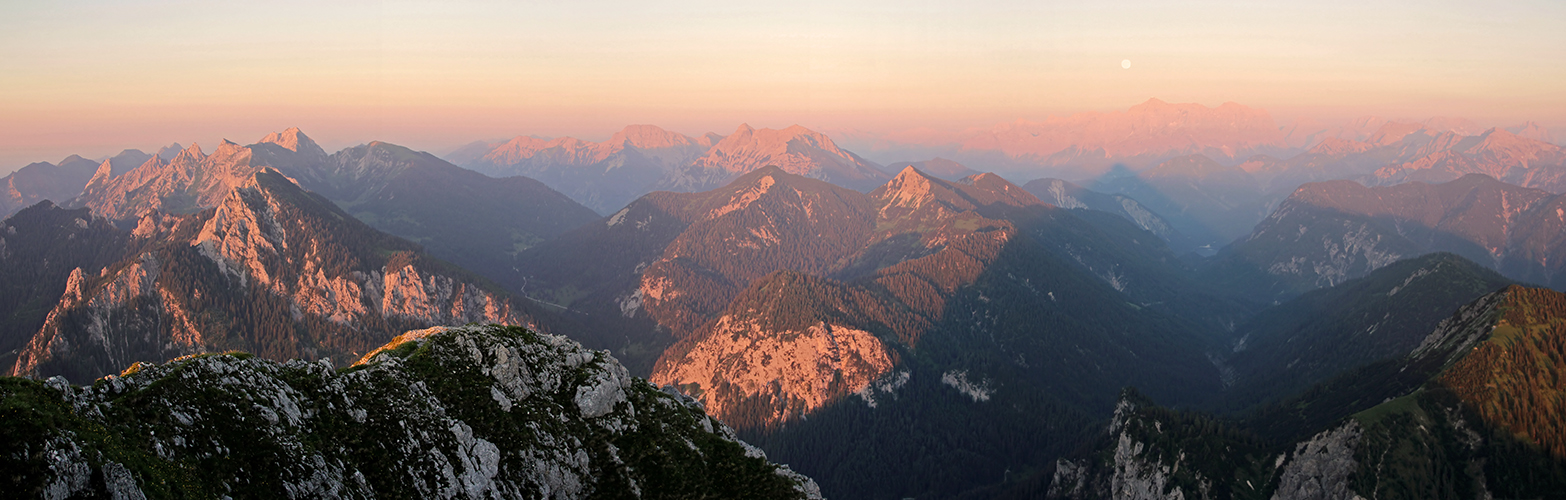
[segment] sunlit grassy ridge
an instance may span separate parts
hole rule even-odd
[[[1558,458],[1566,458],[1566,394],[1566,383],[1561,372],[1566,371],[1566,294],[1546,289],[1511,287],[1503,307],[1502,317],[1489,337],[1439,376],[1437,382],[1450,390],[1479,413],[1487,423],[1508,429],[1519,438],[1536,443]]]

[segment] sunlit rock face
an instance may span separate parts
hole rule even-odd
[[[487,289],[436,264],[411,243],[375,231],[273,171],[255,174],[247,184],[231,189],[212,210],[181,216],[149,212],[131,233],[131,246],[142,250],[92,275],[80,268],[70,274],[65,293],[9,371],[18,375],[65,375],[73,380],[89,380],[136,361],[154,361],[203,352],[246,349],[274,359],[289,357],[353,359],[403,328],[476,322],[536,325],[534,318],[503,292]]]
[[[129,154],[102,164],[78,192],[59,199],[64,206],[91,208],[95,216],[125,223],[153,213],[184,215],[224,205],[232,190],[245,187],[252,176],[269,169],[332,201],[354,217],[380,230],[421,243],[429,253],[507,285],[516,285],[512,259],[518,251],[597,218],[596,213],[536,180],[518,176],[496,179],[452,164],[426,153],[378,141],[347,148],[330,155],[298,128],[289,128],[243,146],[226,140],[210,155],[194,144],[169,157]],[[134,158],[145,158],[140,166],[121,172],[121,163]]]
[[[671,362],[652,375],[654,383],[679,386],[696,397],[713,414],[726,419],[737,418],[743,404],[759,402],[771,412],[762,419],[771,424],[781,424],[809,413],[846,396],[860,392],[893,369],[892,357],[883,342],[867,331],[824,323],[797,330],[773,331],[754,321],[724,316],[712,327],[712,331],[679,360]]]
[[[474,326],[409,331],[340,371],[325,363],[296,360],[280,363],[241,354],[199,355],[162,364],[137,364],[92,386],[73,386],[58,378],[44,382],[20,379],[0,380],[0,397],[29,403],[26,410],[0,415],[0,424],[21,431],[0,448],[37,451],[10,455],[7,469],[16,487],[48,497],[97,496],[140,498],[161,494],[212,496],[239,490],[264,496],[311,498],[398,496],[426,498],[670,498],[703,495],[715,498],[821,498],[814,481],[766,460],[765,453],[737,439],[733,431],[704,413],[696,402],[633,378],[606,352],[588,350],[565,338],[514,327]]]

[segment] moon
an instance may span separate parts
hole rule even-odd
[[[1121,62],[1122,69],[1129,69],[1131,66],[1131,61],[1128,59],[1126,59]]]

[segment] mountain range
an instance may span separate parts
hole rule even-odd
[[[1268,283],[1269,293],[1284,296],[1351,279],[1402,259],[1436,251],[1454,252],[1518,281],[1558,286],[1562,259],[1553,258],[1562,246],[1563,214],[1566,208],[1561,195],[1504,183],[1481,174],[1472,174],[1439,185],[1416,182],[1380,187],[1367,187],[1349,180],[1304,184],[1248,236],[1225,250],[1211,266],[1210,274],[1229,281],[1252,280]]]
[[[565,137],[549,140],[523,136],[498,144],[477,143],[447,155],[451,160],[466,167],[495,177],[524,176],[542,181],[599,213],[610,213],[649,191],[675,169],[688,165],[723,139],[715,134],[694,138],[648,125],[632,125],[616,133],[607,141],[596,143]]]
[[[22,343],[9,374],[42,377],[61,375],[81,383],[115,372],[133,362],[240,349],[273,359],[308,358],[345,363],[409,328],[483,322],[538,326],[534,305],[518,299],[484,279],[431,258],[412,243],[372,229],[319,196],[306,192],[273,169],[254,174],[248,183],[230,189],[217,207],[186,215],[146,212],[131,232],[109,225],[86,213],[40,204],[6,220],[6,233],[28,231],[30,250],[7,256],[8,266],[40,267],[65,288],[46,315],[38,315],[40,303],[23,304],[7,316],[30,322],[8,333],[29,333],[27,339],[5,339],[8,345]],[[119,243],[118,255],[70,250],[85,242]],[[35,274],[6,275],[10,290],[26,285]]]
[[[1560,146],[1520,137],[1501,129],[1484,130],[1469,136],[1419,123],[1385,122],[1362,140],[1327,137],[1309,149],[1291,156],[1254,155],[1233,163],[1222,163],[1207,155],[1187,155],[1164,160],[1138,172],[1116,167],[1082,186],[1095,191],[1129,196],[1169,221],[1182,237],[1169,242],[1180,251],[1202,248],[1216,250],[1246,235],[1303,184],[1333,180],[1351,180],[1371,186],[1395,185],[1410,181],[1449,182],[1469,173],[1483,173],[1512,184],[1558,193],[1566,190],[1558,180],[1565,170]]]
[[[914,129],[884,134],[843,133],[850,147],[887,162],[896,157],[941,156],[1013,177],[1037,177],[1041,174],[1078,180],[1099,174],[1118,164],[1137,171],[1172,157],[1200,154],[1233,162],[1255,154],[1285,153],[1292,148],[1285,141],[1285,134],[1266,111],[1229,102],[1213,108],[1193,103],[1168,103],[1155,98],[1122,111],[1081,113],[1039,121],[1021,120],[951,132],[928,129]]]
[[[868,195],[769,167],[750,172],[722,188],[700,193],[657,192],[645,196],[611,216],[526,251],[518,261],[530,277],[528,294],[583,315],[612,321],[601,327],[624,335],[615,348],[633,369],[648,368],[652,382],[680,387],[730,425],[836,492],[876,497],[994,481],[1006,461],[997,459],[954,480],[910,482],[869,473],[877,467],[922,467],[932,475],[976,452],[1027,461],[1042,450],[1066,446],[1075,427],[1023,430],[1029,412],[1061,415],[1066,422],[1111,406],[1114,387],[1133,383],[1157,394],[1195,402],[1220,391],[1220,373],[1203,351],[1220,341],[1200,335],[1198,324],[1219,325],[1229,303],[1196,284],[1162,240],[1116,215],[1072,211],[1045,204],[1024,189],[989,173],[951,182],[908,168]],[[1033,436],[1027,443],[945,442],[917,450],[928,458],[916,464],[870,445],[896,441],[892,420],[933,418],[938,413],[963,432],[1002,428]],[[829,450],[799,447],[822,440],[854,442]],[[916,403],[932,396],[946,402],[937,413]],[[875,422],[845,437],[847,427]],[[1015,407],[995,415],[985,408]],[[1095,373],[1088,383],[1075,373]]]
[[[96,216],[129,222],[150,211],[180,215],[216,206],[235,188],[248,183],[255,174],[269,168],[324,196],[349,213],[376,228],[419,243],[435,255],[505,283],[517,281],[509,259],[521,250],[597,217],[593,212],[537,181],[522,177],[492,178],[455,166],[431,155],[378,141],[328,154],[298,128],[290,128],[246,147],[226,141],[209,155],[193,144],[170,159],[154,157],[120,176],[102,170],[66,206],[91,208]]]
[[[206,151],[196,145],[29,167],[8,178],[21,208],[0,225],[0,366],[18,377],[0,379],[3,456],[16,490],[83,495],[221,496],[248,491],[297,496],[742,496],[741,484],[766,497],[925,498],[1070,498],[1549,497],[1566,475],[1559,407],[1561,294],[1516,284],[1556,286],[1562,217],[1553,183],[1560,151],[1537,124],[1489,130],[1462,119],[1360,120],[1337,129],[1304,123],[1279,128],[1265,112],[1230,104],[1214,108],[1151,101],[1130,110],[1014,124],[962,138],[973,143],[874,164],[823,134],[797,126],[692,137],[638,124],[603,142],[527,137],[468,146],[441,157],[378,141],[329,153],[296,128]]]
[[[697,139],[649,125],[630,125],[607,140],[596,144],[569,137],[548,140],[524,136],[496,145],[476,143],[449,155],[464,166],[494,176],[525,175],[542,181],[603,214],[612,213],[638,197],[658,189],[686,192],[704,191],[721,186],[747,172],[772,164],[790,173],[824,180],[855,189],[869,189],[889,178],[876,166],[837,146],[829,137],[796,125],[781,130],[755,129],[743,123],[728,137],[709,133]]]

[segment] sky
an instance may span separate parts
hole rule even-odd
[[[1230,101],[1267,110],[1281,122],[1305,117],[1334,123],[1365,115],[1420,119],[1436,116],[1462,116],[1487,126],[1511,126],[1530,119],[1560,131],[1566,119],[1566,1],[1077,2],[831,1],[764,2],[650,1],[505,1],[501,2],[64,0],[0,2],[0,175],[34,161],[57,161],[70,153],[96,159],[131,147],[150,152],[173,141],[210,150],[224,137],[243,144],[296,125],[331,151],[375,139],[440,153],[471,141],[529,135],[603,139],[628,123],[651,123],[684,133],[731,132],[739,123],[778,128],[797,123],[818,129],[884,132],[917,127],[955,129],[1083,112],[1121,110],[1151,98],[1215,106]]]

